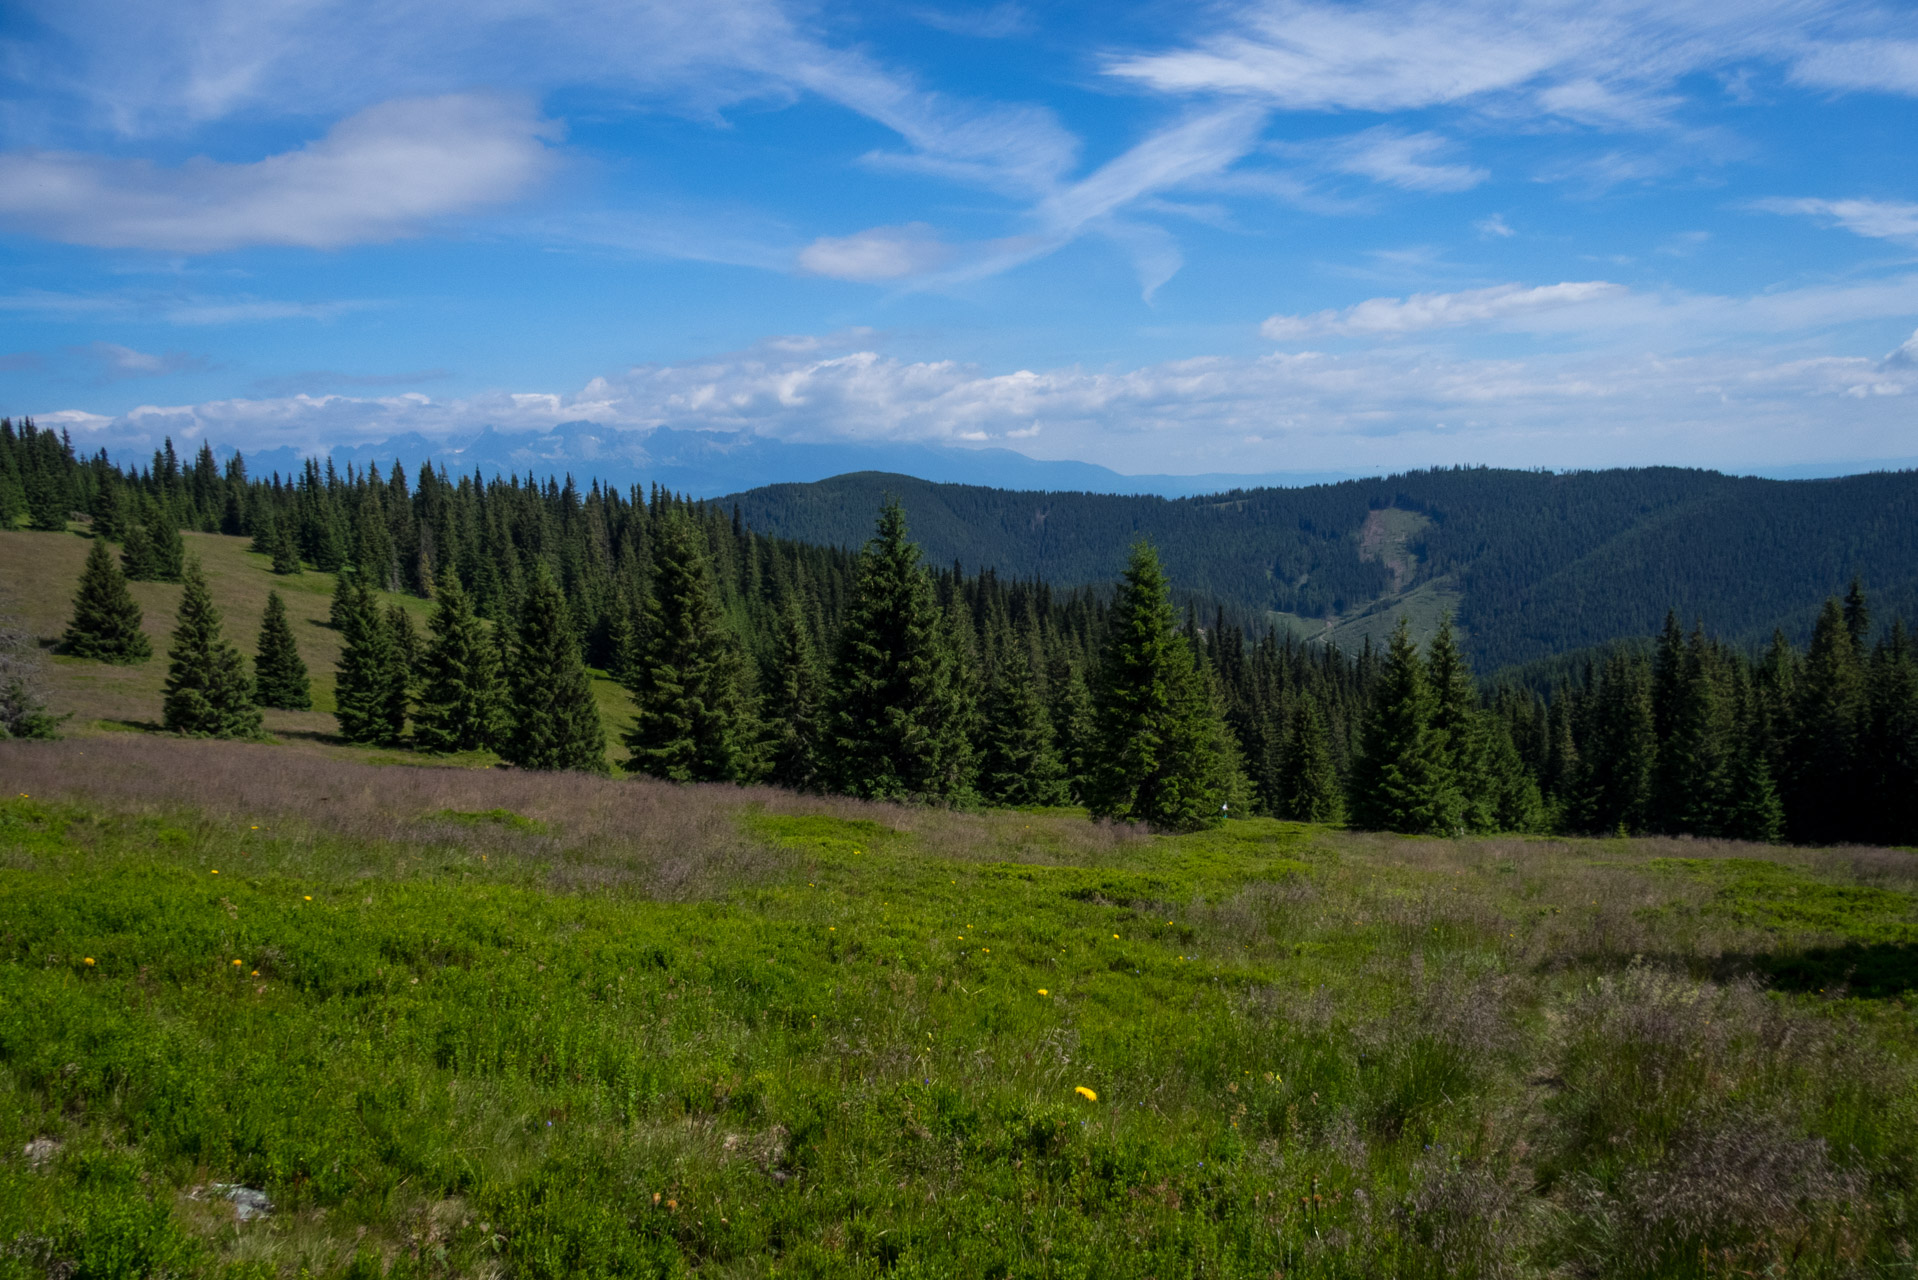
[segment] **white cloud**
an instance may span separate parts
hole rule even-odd
[[[1456,192],[1472,189],[1490,176],[1487,170],[1468,165],[1436,162],[1456,148],[1450,140],[1429,132],[1406,134],[1382,125],[1349,138],[1336,148],[1329,163],[1332,168],[1410,190],[1428,192]]]
[[[852,281],[871,282],[894,280],[925,274],[943,265],[952,258],[952,248],[940,241],[932,228],[921,222],[898,227],[877,227],[845,237],[821,237],[801,250],[797,264],[808,273]]]
[[[1216,29],[1178,48],[1113,55],[1105,62],[1108,73],[1168,94],[1228,94],[1258,98],[1284,110],[1396,111],[1470,102],[1516,116],[1549,115],[1600,128],[1644,129],[1663,126],[1680,100],[1677,85],[1687,74],[1755,58],[1783,65],[1800,81],[1829,87],[1918,93],[1918,43],[1889,37],[1903,23],[1895,12],[1848,4],[1805,5],[1795,0],[1754,0],[1738,5],[1695,3],[1652,5],[1633,0],[1392,0],[1360,6],[1324,0],[1259,0],[1224,9]]]
[[[1262,324],[1261,333],[1270,340],[1285,341],[1317,335],[1356,337],[1393,337],[1448,327],[1483,324],[1620,297],[1626,293],[1625,287],[1601,280],[1532,287],[1510,284],[1460,292],[1415,294],[1405,298],[1372,298],[1342,310],[1329,310],[1307,315],[1273,315]]]
[[[1852,91],[1879,91],[1918,96],[1918,40],[1873,39],[1826,43],[1810,49],[1797,62],[1792,71],[1792,78],[1801,84]]]
[[[224,164],[200,158],[168,170],[143,161],[54,152],[0,153],[0,218],[50,238],[100,247],[157,249],[196,253],[260,244],[326,248],[413,235],[430,222],[515,198],[549,170],[550,154],[543,142],[555,129],[524,102],[491,96],[459,95],[389,102],[350,116],[313,144],[248,164]]]
[[[1884,358],[1883,367],[1890,369],[1911,369],[1918,370],[1918,331],[1914,331],[1911,337]]]
[[[1473,225],[1482,235],[1501,238],[1510,238],[1517,233],[1505,220],[1501,214],[1495,213],[1476,221]]]
[[[1769,198],[1754,202],[1752,207],[1769,212],[1810,216],[1833,223],[1860,236],[1898,241],[1918,241],[1918,203],[1857,199]]]
[[[78,350],[100,368],[105,378],[116,379],[159,376],[191,368],[203,367],[205,362],[184,352],[170,352],[163,355],[144,352],[118,344],[96,341]]]
[[[1390,347],[1344,354],[1289,350],[1254,359],[1200,357],[1113,371],[1066,367],[995,372],[947,360],[910,360],[822,339],[769,342],[751,351],[679,364],[638,366],[571,391],[494,391],[466,397],[299,395],[140,408],[112,418],[79,410],[34,414],[44,424],[71,427],[82,446],[151,447],[165,434],[258,449],[372,443],[412,432],[437,441],[491,427],[508,432],[543,432],[580,419],[608,428],[734,430],[791,441],[1017,443],[1052,456],[1120,460],[1127,471],[1177,471],[1392,467],[1477,458],[1513,465],[1607,465],[1661,461],[1737,465],[1834,457],[1908,456],[1909,410],[1896,407],[1918,389],[1911,365],[1861,356],[1808,353],[1802,346],[1648,355],[1643,348],[1489,359]]]

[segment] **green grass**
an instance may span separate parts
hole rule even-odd
[[[273,575],[269,557],[250,552],[250,539],[192,532],[183,535],[188,552],[201,558],[226,637],[250,657],[254,652],[269,590],[280,591],[312,682],[313,709],[302,712],[265,710],[265,728],[280,744],[313,754],[378,763],[417,762],[415,753],[354,747],[338,737],[334,714],[334,674],[344,642],[329,620],[335,575],[311,570],[292,576]],[[155,657],[127,667],[62,656],[53,656],[45,668],[49,710],[67,717],[60,732],[75,737],[158,730],[171,633],[182,588],[175,583],[131,583]],[[13,618],[45,645],[51,647],[69,624],[72,598],[92,537],[78,527],[67,533],[0,529],[0,614]],[[610,760],[624,758],[618,739],[631,722],[632,706],[626,691],[602,673],[594,673],[593,686],[607,733]],[[424,636],[433,603],[405,594],[380,593],[383,602],[404,608]],[[499,758],[489,752],[474,752],[439,762],[473,766],[494,765]]]
[[[0,747],[10,798],[0,817],[0,1275],[1386,1276],[1911,1275],[1918,1083],[1910,944],[1918,877],[1908,854],[1825,853],[1671,841],[1413,841],[1256,820],[1186,837],[1145,837],[1064,813],[952,814],[736,789],[324,762],[274,772],[274,748],[123,737]],[[1823,990],[1778,976],[1851,949],[1878,949],[1882,982]],[[265,1190],[273,1216],[242,1225],[212,1184]],[[174,800],[180,775],[205,779],[193,805]]]

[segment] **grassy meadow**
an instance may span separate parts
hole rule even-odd
[[[129,669],[51,656],[45,672],[65,741],[0,743],[0,1279],[158,1276],[1424,1277],[1913,1276],[1918,1187],[1918,863],[1907,850],[1795,849],[1677,840],[1411,839],[1255,820],[1176,838],[1090,822],[1077,811],[967,813],[628,779],[524,773],[345,745],[333,734],[330,575],[274,579],[240,539],[191,534],[232,638],[250,653],[269,585],[281,588],[314,680],[315,712],[266,714],[271,743],[188,742],[156,732],[176,585],[134,584],[159,656]],[[48,643],[64,626],[85,536],[0,531],[0,607]],[[598,682],[612,731],[629,715],[624,692]]]
[[[309,668],[314,707],[305,713],[265,709],[265,730],[283,745],[348,759],[402,761],[418,758],[407,753],[349,744],[339,738],[333,713],[334,673],[344,642],[328,620],[336,575],[309,569],[300,575],[272,575],[269,557],[249,551],[250,539],[187,531],[182,535],[189,555],[199,556],[227,638],[252,657],[270,589],[282,594],[302,657]],[[122,667],[49,653],[44,671],[51,711],[71,717],[60,730],[67,736],[156,731],[160,725],[167,652],[183,587],[176,583],[134,582],[128,585],[140,607],[155,656],[145,663]],[[78,524],[69,533],[0,529],[0,617],[13,619],[48,647],[58,639],[71,618],[73,597],[92,539]],[[631,704],[623,688],[595,671],[594,687],[612,744],[630,722]],[[432,602],[406,594],[380,593],[381,602],[405,607],[423,636]],[[483,764],[496,760],[490,753],[477,753],[462,763]]]
[[[1179,838],[1093,824],[1071,812],[969,814],[793,796],[779,791],[452,768],[390,767],[274,747],[115,734],[0,749],[0,1276],[1198,1276],[1911,1276],[1918,1147],[1918,864],[1904,851],[1803,850],[1666,840],[1409,840],[1254,820]],[[272,1212],[242,1222],[228,1188],[263,1191]]]

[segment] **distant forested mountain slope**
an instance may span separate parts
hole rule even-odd
[[[1111,582],[1123,568],[1128,545],[1143,534],[1159,547],[1172,580],[1182,591],[1281,616],[1296,631],[1354,636],[1420,599],[1454,608],[1481,671],[1655,630],[1674,607],[1736,641],[1757,642],[1778,626],[1802,641],[1823,601],[1859,574],[1883,613],[1918,620],[1918,472],[1881,473],[1824,480],[1775,481],[1676,468],[1625,469],[1559,474],[1461,467],[1301,488],[1248,490],[1186,499],[1007,490],[927,482],[869,471],[815,483],[770,486],[729,497],[752,527],[775,536],[851,547],[868,537],[871,511],[888,492],[902,498],[930,558],[1068,586]]]

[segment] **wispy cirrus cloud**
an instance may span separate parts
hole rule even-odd
[[[1786,198],[1778,197],[1753,201],[1752,208],[1781,214],[1810,216],[1864,237],[1914,243],[1918,243],[1918,203],[1857,198],[1849,199]]]
[[[1321,335],[1347,337],[1398,337],[1444,328],[1491,323],[1623,296],[1627,291],[1623,286],[1601,280],[1530,287],[1512,284],[1448,293],[1422,293],[1403,298],[1372,298],[1341,310],[1328,310],[1306,315],[1274,315],[1261,324],[1261,333],[1270,340],[1281,341]]]
[[[925,274],[945,265],[954,256],[952,247],[940,240],[932,228],[922,222],[899,227],[877,227],[843,237],[820,237],[798,253],[798,266],[808,273],[859,282],[890,281]]]
[[[511,200],[526,191],[552,168],[546,142],[557,130],[526,102],[477,94],[385,103],[353,115],[310,145],[250,163],[226,164],[201,159],[168,169],[149,162],[61,152],[0,153],[0,219],[49,238],[99,247],[156,249],[197,253],[261,244],[327,249],[415,234],[436,220]]]
[[[1892,11],[1851,4],[1806,5],[1796,0],[1760,0],[1737,6],[1684,3],[1654,6],[1631,0],[1399,0],[1355,6],[1320,0],[1262,0],[1221,9],[1212,30],[1172,48],[1110,54],[1104,65],[1110,75],[1168,95],[1225,94],[1257,98],[1289,111],[1396,111],[1470,102],[1521,119],[1545,115],[1603,128],[1663,127],[1684,100],[1677,83],[1693,72],[1754,58],[1783,66],[1798,81],[1835,88],[1918,92],[1918,42],[1895,37],[1905,20]]]

